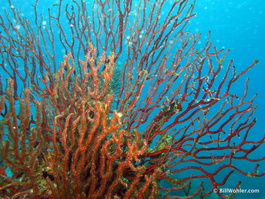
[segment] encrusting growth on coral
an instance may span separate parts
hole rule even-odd
[[[114,54],[108,57],[109,61],[102,73],[98,71],[100,67],[105,61],[104,53],[97,64],[95,60],[95,48],[90,45],[90,51],[86,54],[86,61],[80,61],[84,67],[78,76],[73,72],[77,70],[69,63],[73,61],[71,55],[65,56],[59,70],[55,73],[52,81],[42,79],[45,85],[45,102],[33,98],[32,91],[28,88],[24,93],[24,98],[20,99],[20,115],[19,120],[14,109],[10,109],[5,117],[5,123],[9,128],[12,142],[6,140],[3,145],[3,155],[6,161],[5,168],[15,168],[11,179],[7,178],[2,179],[10,182],[0,189],[2,191],[6,190],[6,196],[12,190],[18,192],[16,197],[29,194],[38,197],[67,198],[87,198],[88,194],[92,198],[106,197],[111,198],[122,196],[129,199],[132,194],[142,197],[154,198],[158,191],[158,185],[154,180],[162,171],[159,165],[151,174],[146,174],[146,166],[140,164],[139,158],[147,151],[147,143],[138,131],[128,132],[121,128],[121,115],[116,111],[111,111],[111,103],[114,96],[107,88],[113,74],[114,64]],[[10,107],[14,107],[13,90],[13,81],[9,80],[9,96],[1,101],[2,112],[4,101],[8,101]],[[46,112],[44,105],[55,115],[49,116]],[[31,112],[33,104],[37,114]],[[21,193],[22,186],[26,191]],[[32,114],[35,121],[31,121]],[[99,86],[99,82],[104,83]],[[51,121],[50,117],[55,117]]]

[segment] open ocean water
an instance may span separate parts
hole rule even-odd
[[[190,31],[200,31],[205,37],[210,29],[211,33],[211,40],[214,45],[220,48],[231,49],[227,59],[234,59],[234,64],[238,71],[243,67],[250,65],[255,58],[260,62],[239,80],[236,90],[242,92],[246,77],[250,78],[249,85],[249,97],[253,96],[254,94],[259,93],[254,103],[258,106],[254,115],[257,119],[257,123],[251,130],[251,135],[253,139],[260,137],[265,134],[265,47],[264,49],[265,43],[265,0],[245,0],[241,1],[233,0],[202,0],[197,2],[195,9],[197,16],[191,20],[190,27]],[[265,198],[265,177],[255,178],[251,178],[238,174],[234,174],[225,188],[233,188],[233,185],[238,181],[242,181],[241,188],[244,189],[258,189],[260,193],[239,193],[232,198],[242,199],[253,198]],[[265,148],[264,147],[255,155],[259,155],[265,156]],[[265,172],[264,160],[262,166],[259,170]],[[250,164],[245,164],[244,168],[250,168]]]

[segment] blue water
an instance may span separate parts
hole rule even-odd
[[[191,20],[190,28],[196,31],[199,31],[206,36],[209,30],[211,30],[211,42],[220,48],[222,47],[231,49],[228,57],[234,60],[234,64],[240,71],[240,68],[245,67],[252,63],[253,59],[259,60],[259,63],[246,74],[239,82],[241,85],[236,89],[241,90],[244,84],[244,78],[248,77],[250,78],[249,87],[249,96],[259,93],[254,103],[259,106],[258,107],[254,115],[257,119],[257,124],[251,129],[253,139],[259,137],[265,133],[264,115],[265,111],[265,47],[265,25],[264,21],[265,17],[265,0],[245,0],[241,1],[223,0],[203,0],[201,1],[197,1],[197,6],[194,12],[197,12],[197,16]],[[240,175],[233,175],[231,183],[226,186],[228,188],[232,188],[234,182],[242,180],[241,189],[259,189],[260,194],[242,193],[238,194],[233,198],[265,198],[265,188],[264,177],[260,178],[250,178]],[[258,170],[262,171],[265,170],[263,160],[263,167]],[[264,150],[260,150],[260,154],[265,154]],[[245,168],[250,167],[246,163]]]
[[[256,93],[258,93],[255,103],[258,107],[254,115],[257,119],[257,123],[252,129],[252,135],[254,139],[264,134],[265,130],[264,120],[265,106],[265,77],[265,36],[265,25],[264,21],[265,17],[265,0],[245,0],[241,1],[223,0],[204,0],[200,1],[197,1],[197,6],[195,10],[198,13],[195,19],[191,20],[190,27],[206,35],[209,30],[211,30],[212,43],[222,49],[222,47],[231,49],[228,57],[234,60],[234,65],[239,69],[252,63],[253,59],[259,60],[259,63],[239,81],[243,88],[244,82],[244,78],[248,77],[250,78],[249,87],[249,92],[250,96]],[[225,187],[231,188],[233,187],[232,183],[240,180],[242,181],[241,188],[259,189],[260,193],[259,194],[243,193],[237,194],[235,198],[265,198],[265,188],[264,177],[260,178],[250,178],[240,175],[233,175],[231,183]],[[264,149],[259,152],[264,155]],[[264,170],[264,164],[260,171]],[[250,165],[244,165],[246,168]],[[236,88],[241,90],[242,88]]]
[[[235,0],[198,0],[196,5],[195,12],[197,13],[196,17],[192,18],[187,27],[187,29],[194,33],[198,31],[202,33],[202,43],[206,38],[210,29],[211,33],[211,39],[213,46],[217,46],[220,50],[222,48],[231,49],[227,59],[234,59],[234,64],[239,71],[252,63],[255,58],[260,62],[239,80],[237,90],[242,92],[243,90],[245,82],[245,78],[249,77],[249,96],[259,93],[254,103],[259,106],[258,107],[254,115],[257,119],[257,123],[251,130],[253,139],[260,138],[265,132],[264,118],[265,108],[265,91],[264,87],[265,83],[265,25],[264,21],[265,17],[265,0],[245,0],[241,1]],[[238,194],[233,198],[265,198],[265,177],[255,178],[248,178],[245,176],[238,174],[233,174],[229,182],[227,183],[226,188],[233,188],[236,182],[242,181],[241,188],[244,189],[259,189],[260,193],[250,194]],[[30,10],[33,0],[29,0],[21,4],[21,1],[14,1],[14,6],[19,8],[22,10],[28,9],[28,12],[24,11],[24,15],[30,19],[33,14]],[[41,1],[40,4],[44,5],[39,8],[44,11],[56,1]],[[241,165],[245,168],[253,167],[253,164]],[[5,1],[1,6],[2,10],[8,6]],[[264,161],[259,170],[265,170]],[[217,198],[217,196],[212,193],[211,198]],[[262,153],[264,151],[261,150],[258,152]]]

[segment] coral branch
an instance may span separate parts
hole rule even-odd
[[[211,44],[210,33],[201,50],[195,49],[201,39],[199,34],[191,34],[186,28],[188,21],[192,19],[195,1],[188,0],[171,2],[163,0],[152,3],[146,0],[134,4],[131,0],[122,2],[117,0],[71,1],[67,3],[60,1],[44,14],[37,1],[33,8],[34,16],[32,21],[27,19],[9,0],[9,7],[0,18],[0,51],[1,82],[0,115],[0,194],[1,198],[58,198],[62,199],[107,198],[183,198],[204,197],[213,193],[214,189],[225,186],[235,173],[251,177],[260,177],[265,175],[259,169],[265,159],[264,155],[255,156],[264,144],[265,136],[261,135],[257,140],[249,139],[257,119],[253,117],[256,107],[254,101],[256,96],[249,97],[248,78],[245,83],[244,92],[235,92],[233,88],[238,85],[238,80],[259,62],[255,59],[252,64],[238,72],[233,64],[233,60],[227,61],[229,51],[219,50]],[[242,168],[242,164],[256,163],[252,169]],[[230,197],[217,192],[221,198]],[[243,182],[237,182],[236,189]]]

